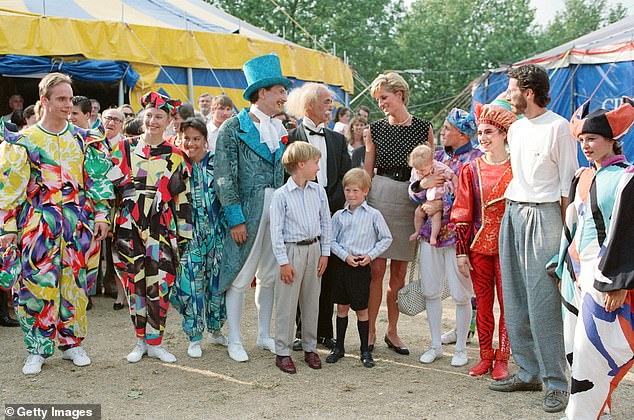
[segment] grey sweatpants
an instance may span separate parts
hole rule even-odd
[[[567,387],[565,354],[563,340],[563,327],[560,295],[557,284],[548,275],[545,270],[546,263],[558,252],[562,227],[560,203],[520,203],[507,200],[506,209],[501,225],[499,240],[499,252],[501,266],[506,325],[514,360],[519,367],[518,376],[520,380],[529,383],[544,382],[547,389],[567,391]]]

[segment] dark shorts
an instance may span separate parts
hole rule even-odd
[[[334,255],[331,255],[329,265],[333,263],[332,278],[332,292],[333,302],[338,304],[349,305],[355,311],[366,309],[368,308],[368,304],[370,288],[371,274],[370,265],[355,267],[350,266]]]

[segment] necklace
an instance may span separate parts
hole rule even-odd
[[[408,113],[408,115],[406,119],[404,121],[400,122],[395,122],[390,124],[390,125],[395,126],[403,126],[408,124],[412,119],[412,114]]]
[[[501,165],[505,163],[510,159],[510,155],[506,154],[508,155],[502,160],[495,162],[489,159],[486,155],[482,156],[486,163],[494,166]]]

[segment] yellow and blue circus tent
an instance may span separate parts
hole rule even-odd
[[[241,70],[242,64],[253,57],[274,52],[280,57],[283,73],[294,81],[294,87],[308,81],[322,82],[331,86],[342,104],[346,93],[353,93],[352,72],[342,59],[289,42],[238,19],[216,7],[201,0],[0,0],[0,75],[21,77],[61,70],[79,81],[120,82],[120,101],[124,90],[129,91],[130,101],[135,106],[140,96],[147,91],[162,89],[172,97],[193,102],[203,91],[215,95],[223,92],[230,96],[238,108],[247,105],[241,96],[247,82]]]

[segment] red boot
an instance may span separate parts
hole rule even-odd
[[[480,376],[484,375],[492,370],[494,355],[493,349],[480,349],[480,362],[469,370],[469,375],[474,376]]]
[[[509,377],[508,368],[508,361],[510,354],[501,352],[500,350],[496,350],[495,355],[495,364],[491,375],[494,380],[501,380],[505,379]]]

